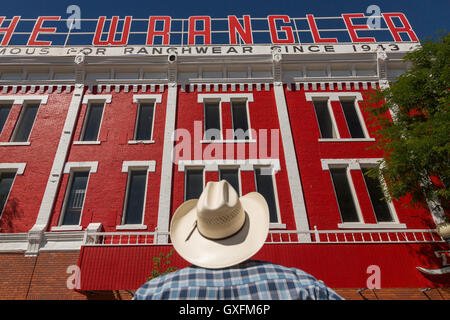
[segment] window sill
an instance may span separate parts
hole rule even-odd
[[[258,141],[254,139],[249,139],[251,140],[201,140],[200,143],[205,144],[217,143],[218,144],[224,144],[241,143],[255,143]]]
[[[286,224],[278,223],[270,223],[269,225],[269,229],[286,229]]]
[[[147,230],[148,227],[146,225],[138,224],[130,224],[126,225],[120,225],[116,226],[116,230]]]
[[[375,224],[355,223],[346,223],[338,224],[338,228],[341,229],[407,229],[407,228],[406,224],[402,224],[393,222],[395,223],[379,223]]]
[[[330,139],[326,138],[322,138],[317,140],[320,142],[373,142],[377,140],[374,138],[346,138],[338,139],[334,138]]]
[[[53,226],[51,229],[51,231],[80,231],[82,230],[82,226],[78,225],[69,225],[65,226]]]
[[[73,144],[76,145],[100,145],[101,143],[101,141],[74,141]]]
[[[156,142],[153,140],[131,140],[129,141],[128,142],[129,145],[138,144],[152,144]]]
[[[0,146],[28,146],[32,143],[28,142],[0,142]]]

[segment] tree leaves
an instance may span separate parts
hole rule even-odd
[[[439,40],[435,42],[428,40],[417,50],[408,53],[404,60],[412,66],[409,71],[402,75],[385,90],[378,90],[370,95],[363,106],[369,112],[371,125],[376,128],[377,143],[373,148],[384,150],[384,161],[375,169],[369,170],[369,175],[382,175],[386,182],[390,199],[399,199],[407,195],[411,196],[411,205],[427,207],[427,200],[439,201],[448,217],[450,194],[448,188],[450,183],[450,33],[439,35]],[[393,121],[387,116],[391,113]]]

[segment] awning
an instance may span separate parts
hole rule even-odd
[[[433,253],[437,250],[448,250],[448,244],[442,244],[300,244],[267,244],[252,258],[267,261],[289,267],[296,267],[311,274],[318,279],[323,281],[332,288],[367,288],[367,280],[371,275],[367,268],[374,265],[380,267],[382,287],[423,287],[448,286],[450,282],[442,283],[435,283],[425,277],[422,273],[417,270],[417,266],[423,266],[431,269],[442,268],[442,262]],[[173,246],[151,245],[142,246],[83,246],[80,253],[79,263],[80,269],[80,291],[136,290],[144,283],[151,274],[153,266],[153,257],[168,253]],[[181,268],[190,265],[174,251],[170,266]]]

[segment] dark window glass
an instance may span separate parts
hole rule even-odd
[[[330,171],[338,204],[343,222],[357,222],[359,221],[353,197],[351,193],[350,186],[348,181],[346,171],[348,170],[345,168],[334,168],[329,170]]]
[[[13,142],[27,142],[31,131],[39,108],[39,104],[31,104],[29,105],[25,105],[22,110],[19,118],[19,122],[15,130],[13,137]]]
[[[137,120],[137,124],[135,140],[149,140],[151,139],[153,120],[154,108],[154,104],[140,104],[139,107]]]
[[[203,170],[201,169],[190,169],[185,172],[185,189],[186,187],[185,194],[185,200],[195,199],[199,198],[203,190]]]
[[[220,140],[220,127],[221,129],[220,122],[220,102],[206,102],[205,105],[205,140]]]
[[[393,219],[391,214],[387,203],[384,199],[384,194],[380,183],[378,179],[367,176],[366,174],[368,170],[367,168],[363,168],[362,170],[364,178],[368,191],[377,220],[379,222],[392,222]]]
[[[314,101],[314,107],[316,115],[318,120],[320,132],[321,134],[321,138],[333,138],[336,136],[335,135],[331,118],[328,107],[328,102],[326,101]]]
[[[82,141],[97,141],[103,112],[104,104],[91,104],[88,109]]]
[[[246,101],[239,101],[237,102],[232,102],[232,117],[234,134],[234,138],[240,140],[245,140],[249,139],[248,134],[244,134],[249,130],[248,123]]]
[[[236,191],[238,195],[240,194],[239,181],[239,170],[237,169],[221,169],[220,172],[220,180],[226,180]]]
[[[62,225],[79,225],[80,221],[81,211],[83,206],[85,195],[89,172],[74,172],[72,178],[72,182],[69,187],[70,189],[65,210]]]
[[[127,202],[124,224],[141,224],[142,222],[143,211],[145,199],[145,189],[147,177],[147,171],[131,171],[129,179]]]
[[[0,173],[0,216],[2,212],[5,205],[15,176],[15,172],[4,172]]]
[[[264,174],[265,172],[259,168],[255,169],[256,185],[257,192],[259,192],[265,199],[268,205],[270,214],[270,222],[274,223],[278,222],[278,218],[276,206],[276,202],[273,183],[273,176],[270,174]]]
[[[11,106],[9,105],[0,105],[0,135],[2,131],[10,112],[11,108]]]
[[[353,101],[341,101],[341,103],[343,111],[349,131],[352,138],[365,138],[362,126],[361,125],[355,106],[355,102]]]

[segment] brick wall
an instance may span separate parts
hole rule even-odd
[[[67,280],[71,274],[67,273],[67,268],[71,265],[77,265],[79,254],[78,250],[71,252],[63,252],[41,253],[37,258],[27,258],[21,253],[0,253],[0,300],[50,299],[77,300],[127,300],[131,298],[131,293],[123,290],[117,291],[89,292],[78,292],[67,289]],[[434,288],[423,293],[421,288],[389,288],[377,290],[371,290],[367,289],[358,294],[358,288],[352,289],[333,289],[345,299],[352,300],[424,300],[450,300],[450,288]]]

